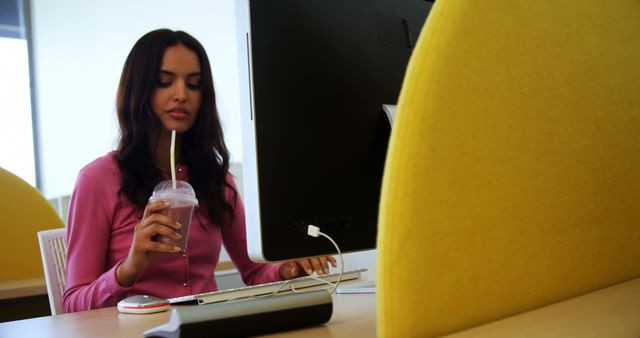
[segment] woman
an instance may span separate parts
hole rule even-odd
[[[249,260],[246,249],[243,206],[238,195],[234,181],[228,172],[229,158],[216,105],[211,70],[206,53],[199,42],[185,32],[163,29],[149,32],[136,42],[125,63],[117,93],[117,111],[120,128],[120,138],[117,150],[95,160],[80,171],[71,200],[68,225],[67,282],[64,298],[65,312],[73,312],[115,305],[120,300],[134,294],[146,294],[168,298],[217,290],[214,272],[223,244],[247,285],[294,278],[315,272],[322,274],[328,272],[328,263],[336,266],[335,258],[325,257],[278,264],[257,264]],[[192,219],[188,248],[184,250],[153,240],[158,233],[178,240],[181,225],[171,218],[157,213],[169,206],[162,201],[146,204],[156,183],[170,178],[170,142],[172,129],[177,132],[175,151],[177,179],[189,182],[196,192],[199,205]]]

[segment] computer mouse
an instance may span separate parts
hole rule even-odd
[[[117,307],[119,311],[123,313],[142,314],[146,314],[160,312],[168,310],[170,308],[170,304],[168,300],[162,298],[146,295],[133,295],[122,300],[118,302]]]

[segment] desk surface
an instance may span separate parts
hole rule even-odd
[[[46,283],[43,277],[36,277],[34,278],[28,278],[16,280],[0,281],[0,300],[16,298],[47,294]]]
[[[97,310],[29,319],[4,323],[0,323],[0,337],[18,337],[22,338],[39,337],[65,337],[69,338],[80,337],[102,338],[125,337],[142,337],[144,331],[167,322],[170,316],[170,312],[165,312],[145,315],[123,314],[119,313],[115,307],[111,307]],[[357,294],[355,295],[337,295],[333,296],[334,304],[334,310],[329,324],[325,325],[306,328],[304,332],[304,337],[364,336],[371,337],[375,336],[375,294]],[[279,336],[299,336],[300,331],[280,332]]]
[[[572,337],[588,338],[611,337],[640,337],[640,277],[630,281],[551,305],[487,324],[455,334],[446,337],[449,338],[461,338],[472,337],[476,338],[491,337],[517,337],[521,338],[534,337],[557,338]]]
[[[448,336],[449,338],[484,337],[640,337],[640,278],[555,304]],[[3,323],[0,323],[0,337],[18,337],[22,338],[37,337],[89,337],[93,338],[112,337],[142,337],[142,333],[146,330],[164,323],[169,320],[169,312],[147,315],[119,314],[114,307],[91,311]],[[334,312],[329,324],[270,335],[281,337],[375,337],[376,309],[375,294],[346,294],[334,296]]]

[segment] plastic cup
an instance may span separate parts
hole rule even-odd
[[[148,202],[165,201],[169,203],[169,207],[158,212],[159,214],[168,215],[183,226],[176,231],[183,237],[178,240],[159,234],[155,235],[153,239],[163,243],[180,247],[184,251],[187,247],[190,226],[193,212],[198,205],[198,202],[195,196],[195,192],[188,182],[176,180],[176,188],[174,188],[172,180],[166,180],[157,184]]]

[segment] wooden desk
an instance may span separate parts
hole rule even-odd
[[[555,304],[448,336],[448,338],[487,337],[640,337],[640,278]],[[166,322],[169,318],[169,312],[147,315],[137,315],[119,314],[115,308],[108,308],[98,310],[10,322],[0,324],[0,337],[17,337],[21,338],[40,337],[89,337],[93,338],[112,337],[142,337],[142,333],[146,330]],[[269,335],[269,337],[375,337],[376,327],[376,303],[374,294],[334,295],[334,312],[330,321],[325,325]]]
[[[628,337],[640,338],[640,277],[631,281],[623,283],[604,289],[501,320],[493,322],[446,337],[449,338],[461,338],[472,337],[476,338],[491,337],[517,337],[521,338],[534,337],[557,338],[574,337],[586,338],[615,337],[619,338]]]
[[[45,281],[43,277],[37,277],[33,278],[28,278],[13,280],[6,280],[0,281],[0,322],[10,321],[49,315],[51,314],[50,309]]]
[[[55,316],[42,317],[4,323],[0,323],[0,337],[39,338],[57,337],[74,338],[87,338],[142,337],[144,331],[167,322],[170,316],[169,312],[144,315],[120,314],[115,307]],[[371,294],[361,295],[334,295],[334,309],[332,317],[328,324],[304,329],[304,337],[333,337],[337,336],[352,337],[375,337],[375,295]],[[301,335],[300,330],[276,334],[277,336],[292,337]]]
[[[43,277],[38,277],[34,278],[28,278],[16,280],[0,281],[0,300],[47,294],[46,283]]]

